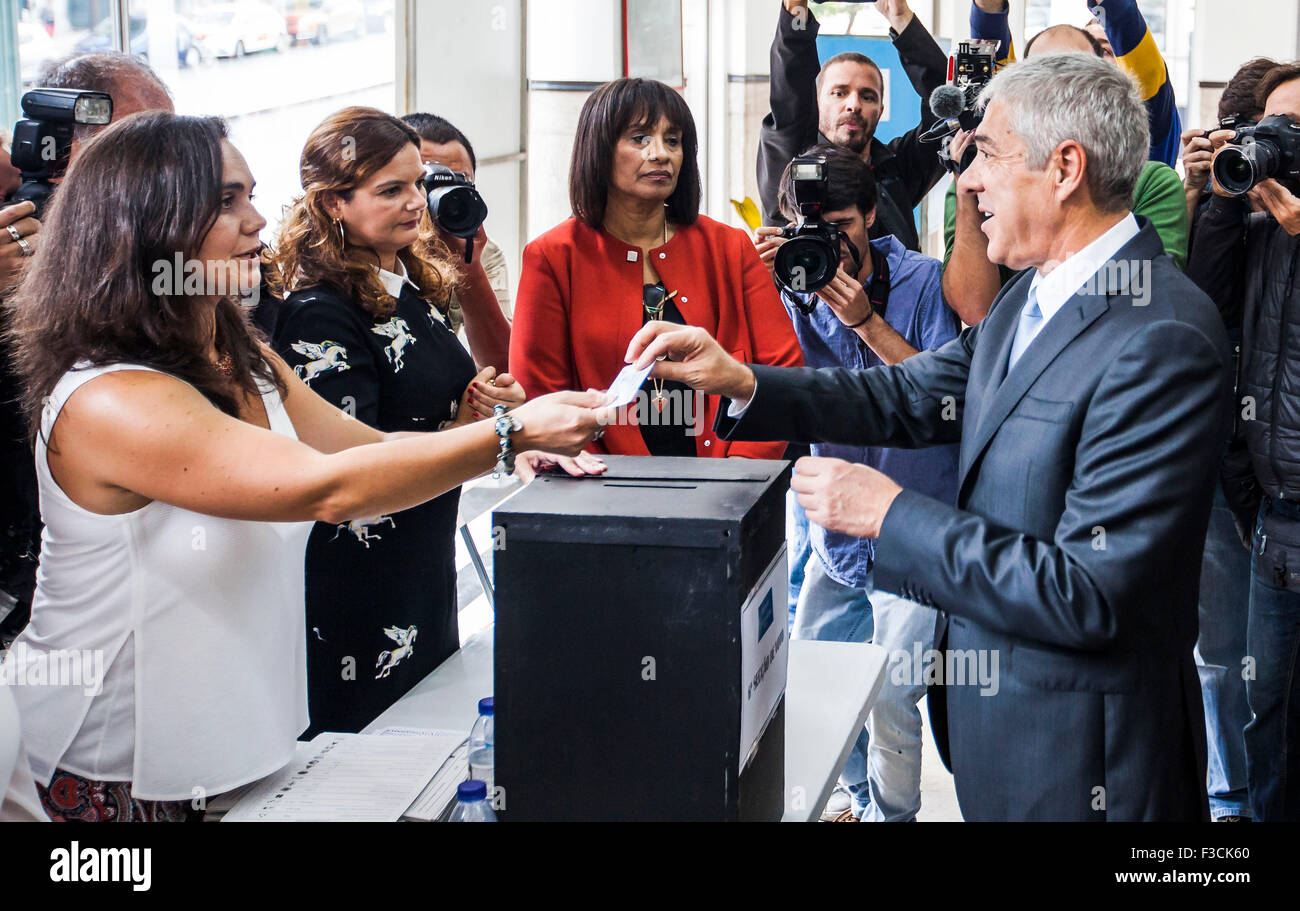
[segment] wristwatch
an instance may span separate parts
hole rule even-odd
[[[498,404],[494,408],[494,423],[495,431],[499,439],[500,450],[498,455],[496,468],[493,474],[494,479],[512,475],[514,471],[516,454],[513,450],[511,442],[511,434],[523,430],[523,422],[516,416],[508,412],[505,405]]]

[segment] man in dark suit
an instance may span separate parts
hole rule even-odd
[[[1150,222],[1136,220],[1127,207],[1149,143],[1142,101],[1124,74],[1095,57],[1066,53],[1026,61],[999,74],[984,94],[985,117],[974,139],[980,155],[961,178],[978,196],[992,259],[1025,271],[1000,294],[987,318],[949,344],[894,365],[864,370],[752,368],[734,361],[700,330],[652,323],[634,338],[627,356],[643,364],[667,354],[654,373],[732,399],[719,416],[719,431],[738,438],[798,440],[908,447],[960,442],[959,494],[956,508],[906,490],[872,468],[831,459],[800,459],[792,485],[812,520],[834,530],[877,539],[877,585],[941,610],[938,639],[949,679],[931,691],[931,713],[940,749],[953,773],[963,814],[969,820],[1206,820],[1204,720],[1194,659],[1200,562],[1230,405],[1229,348],[1214,306],[1171,262]],[[992,686],[951,674],[976,665],[999,669]]]

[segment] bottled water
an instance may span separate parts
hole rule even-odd
[[[471,731],[468,743],[468,761],[470,778],[484,781],[490,795],[494,784],[494,697],[487,697],[479,701],[479,716]]]
[[[449,822],[494,822],[498,820],[487,799],[487,786],[482,780],[471,779],[457,785],[457,802],[449,818]]]

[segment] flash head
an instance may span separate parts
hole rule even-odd
[[[87,125],[106,125],[112,122],[113,106],[111,96],[101,92],[56,88],[35,88],[22,95],[21,106],[25,117],[34,120],[60,122]]]

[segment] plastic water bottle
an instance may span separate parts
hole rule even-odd
[[[497,822],[497,817],[487,800],[487,785],[482,780],[470,779],[459,784],[457,791],[457,802],[449,818],[449,822]]]
[[[478,702],[479,716],[470,733],[467,758],[470,778],[484,781],[490,795],[494,782],[494,697],[485,697]]]

